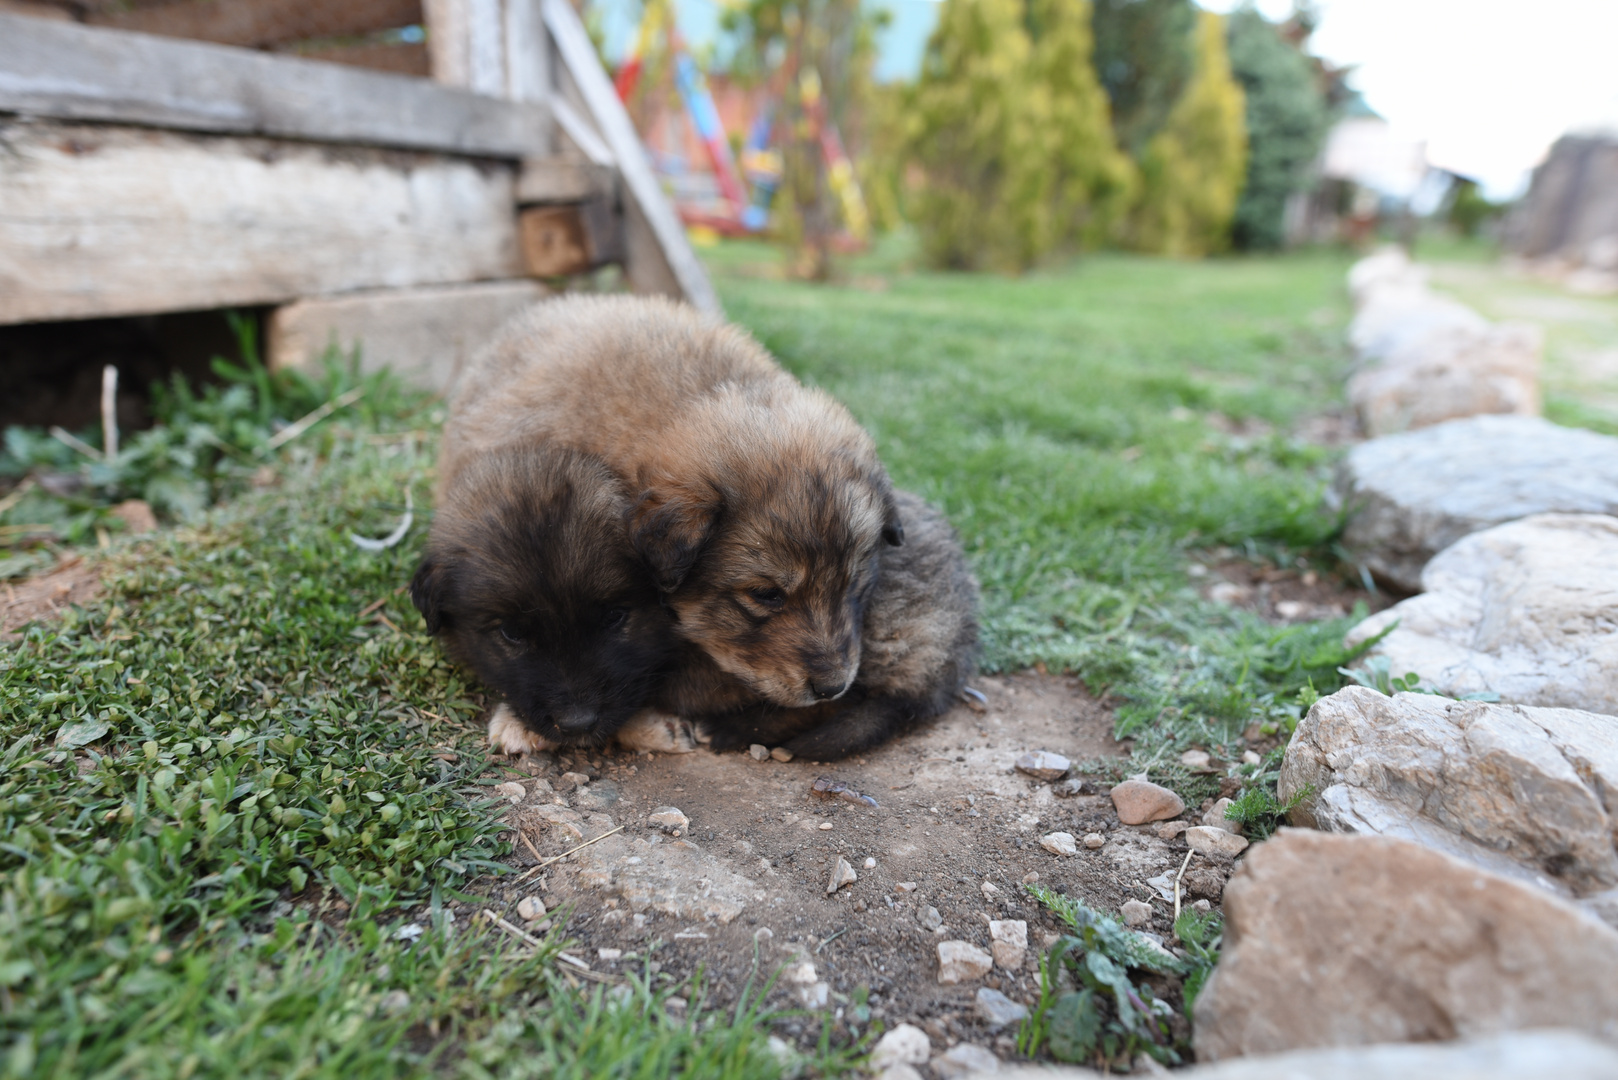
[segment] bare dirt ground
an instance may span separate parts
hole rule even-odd
[[[14,637],[14,630],[31,621],[53,618],[68,606],[87,604],[101,593],[101,583],[97,569],[80,556],[68,556],[46,573],[15,582],[0,582],[0,638]]]
[[[703,968],[711,1001],[733,1002],[755,970],[765,976],[785,964],[787,972],[770,1003],[793,1008],[822,1001],[839,1026],[856,1032],[868,1021],[850,1007],[860,986],[869,992],[870,1019],[923,1025],[940,1049],[963,1039],[1009,1055],[1014,1032],[988,1028],[975,1011],[975,993],[986,985],[1027,1004],[1037,996],[1037,953],[1059,924],[1037,908],[1022,886],[1033,879],[1113,914],[1129,898],[1152,902],[1156,916],[1146,930],[1168,939],[1173,906],[1147,879],[1177,870],[1187,850],[1182,840],[1159,838],[1156,826],[1123,827],[1101,785],[1069,798],[1012,767],[1018,754],[1051,750],[1076,762],[1125,752],[1111,737],[1113,717],[1073,679],[1027,672],[975,680],[988,702],[980,712],[961,705],[936,723],[863,757],[831,765],[756,759],[745,753],[542,755],[510,770],[514,805],[506,820],[520,834],[512,863],[521,870],[621,826],[622,831],[532,875],[492,886],[494,896],[511,904],[530,896],[570,913],[564,930],[585,944],[579,955],[603,974],[642,967],[649,958],[675,976]],[[990,919],[1026,921],[1029,949],[1023,964],[959,986],[938,984],[938,943],[962,939],[988,951]],[[1105,836],[1102,847],[1063,858],[1041,848],[1038,837],[1054,831]],[[844,783],[878,802],[877,808],[811,790],[822,775]],[[1201,893],[1217,899],[1231,866],[1199,865]],[[650,814],[672,805],[690,820],[678,834],[648,822]],[[783,1035],[818,1038],[819,1021],[785,1022]],[[858,878],[832,893],[827,888],[840,857]]]
[[[1358,603],[1364,603],[1369,613],[1376,613],[1405,598],[1405,594],[1393,592],[1380,586],[1373,592],[1352,576],[1352,568],[1323,572],[1307,567],[1279,567],[1235,557],[1228,551],[1209,553],[1205,563],[1192,568],[1204,597],[1252,612],[1271,622],[1287,624],[1346,617]]]

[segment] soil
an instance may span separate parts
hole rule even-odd
[[[1034,750],[1054,751],[1075,762],[1123,754],[1108,711],[1070,678],[1029,672],[976,680],[987,706],[959,706],[937,722],[862,757],[829,765],[754,759],[749,753],[538,755],[509,770],[523,790],[506,820],[517,832],[516,875],[484,887],[509,906],[531,896],[568,914],[564,932],[582,943],[576,954],[602,974],[641,969],[649,957],[675,977],[702,969],[710,1003],[733,1004],[750,977],[790,965],[769,1003],[798,1009],[819,999],[850,1035],[866,1022],[844,1012],[859,987],[868,988],[871,1019],[914,1023],[931,1032],[936,1052],[964,1039],[1009,1057],[1014,1030],[988,1028],[975,1012],[975,994],[985,985],[1027,1004],[1037,998],[1037,954],[1061,926],[1028,896],[1022,884],[1035,880],[1111,914],[1130,898],[1151,902],[1155,915],[1145,930],[1170,939],[1173,906],[1146,879],[1178,870],[1187,850],[1182,838],[1160,839],[1156,826],[1124,827],[1100,785],[1068,798],[1012,767],[1016,756]],[[990,919],[1026,921],[1029,949],[1022,964],[958,986],[938,983],[938,943],[962,939],[988,951]],[[1063,858],[1041,848],[1038,837],[1054,831],[1105,836],[1103,847]],[[1217,899],[1231,866],[1193,859],[1201,891]],[[820,776],[842,782],[876,801],[876,807],[811,790]],[[780,1033],[809,1043],[819,1036],[820,1021],[798,1016],[781,1023]],[[621,826],[624,830],[525,877],[535,864]],[[690,822],[678,832],[649,823],[650,814],[676,807]],[[828,894],[828,885],[839,857],[852,868],[858,880]],[[937,908],[942,930],[923,925],[928,908]],[[1160,990],[1177,1001],[1176,986]]]
[[[1229,553],[1209,552],[1206,563],[1193,567],[1193,575],[1200,579],[1200,591],[1204,597],[1249,611],[1275,623],[1290,624],[1338,618],[1349,615],[1357,603],[1364,603],[1370,614],[1380,611],[1405,598],[1405,594],[1392,592],[1379,585],[1375,592],[1367,589],[1349,567],[1326,572],[1305,566],[1283,567],[1232,557]]]
[[[68,556],[47,573],[16,582],[0,582],[0,639],[14,638],[16,629],[31,621],[57,617],[67,606],[88,604],[102,592],[98,570],[81,556]]]

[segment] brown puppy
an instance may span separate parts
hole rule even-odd
[[[646,740],[661,718],[643,716],[624,738],[623,726],[648,705],[662,670],[678,646],[671,620],[623,527],[630,503],[615,477],[599,459],[558,446],[517,446],[493,450],[467,462],[440,491],[427,549],[411,584],[412,599],[451,657],[476,673],[503,700],[490,719],[491,742],[508,752],[533,751],[571,742],[599,746],[612,737],[650,749],[690,749]]]
[[[903,531],[889,481],[867,433],[829,395],[802,387],[743,332],[666,300],[625,296],[574,296],[547,301],[513,320],[463,374],[445,432],[439,483],[447,489],[480,457],[498,446],[557,444],[599,455],[628,487],[632,502],[627,515],[629,540],[650,570],[681,636],[761,700],[789,708],[835,699],[850,689],[861,660],[861,630],[883,549],[903,543]]]
[[[895,496],[907,539],[903,547],[883,549],[878,583],[866,609],[862,631],[862,661],[852,689],[840,699],[804,708],[781,708],[763,700],[696,650],[689,650],[658,694],[657,707],[697,722],[715,751],[755,744],[786,747],[796,755],[815,760],[833,760],[867,749],[950,708],[971,674],[978,653],[977,588],[953,529],[942,515],[915,495],[900,491]]]

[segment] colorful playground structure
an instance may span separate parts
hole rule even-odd
[[[869,239],[870,222],[853,166],[828,111],[817,71],[784,60],[762,92],[748,96],[752,114],[741,149],[739,166],[728,133],[705,76],[678,33],[674,0],[647,0],[634,43],[614,78],[618,95],[634,117],[655,168],[687,225],[731,236],[762,235],[770,231],[772,205],[783,178],[781,107],[784,93],[795,92],[825,165],[828,185],[840,212],[843,246],[862,247]],[[701,155],[690,153],[693,135]]]

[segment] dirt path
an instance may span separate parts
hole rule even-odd
[[[0,582],[0,639],[14,637],[18,628],[33,620],[53,618],[69,605],[84,605],[98,597],[102,589],[98,571],[91,563],[76,555],[67,557],[46,573],[16,582]]]
[[[1123,753],[1111,737],[1112,717],[1072,679],[1030,673],[977,680],[989,703],[981,712],[960,705],[939,722],[867,756],[831,766],[730,754],[564,756],[525,763],[509,821],[533,844],[511,860],[521,869],[617,827],[625,829],[517,884],[495,888],[501,899],[541,898],[547,906],[573,905],[567,933],[585,942],[584,957],[601,972],[638,968],[653,945],[661,969],[683,975],[703,964],[713,999],[732,1002],[757,964],[765,974],[788,963],[780,1004],[826,1003],[843,1024],[859,1027],[858,1013],[842,1014],[860,986],[868,988],[871,1018],[924,1025],[946,1046],[963,1039],[1009,1053],[1010,1035],[984,1026],[975,1010],[975,993],[985,985],[1026,1003],[1037,993],[1037,952],[1057,924],[1037,910],[1020,885],[1032,878],[1112,913],[1128,898],[1152,901],[1158,915],[1146,929],[1168,937],[1172,908],[1146,880],[1178,867],[1186,846],[1157,836],[1156,827],[1122,827],[1105,794],[1058,797],[1051,787],[1012,769],[1019,753],[1048,749],[1076,761]],[[989,920],[1025,920],[1030,948],[1022,966],[957,986],[939,985],[937,945],[957,939],[990,948]],[[1052,831],[1106,836],[1103,847],[1060,858],[1039,847],[1038,837]],[[876,808],[811,791],[821,775],[843,782],[881,804]],[[678,834],[647,823],[650,814],[672,805],[690,820]],[[858,881],[827,894],[839,857],[853,869]],[[789,1024],[785,1033],[813,1037],[819,1025]]]

